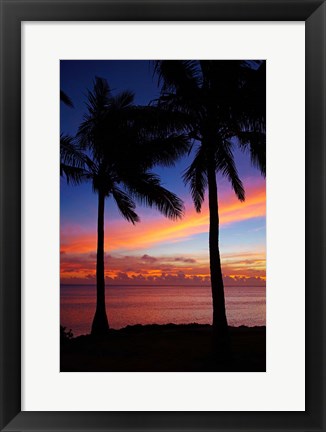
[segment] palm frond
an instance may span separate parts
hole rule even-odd
[[[184,212],[184,206],[182,200],[173,193],[161,186],[159,177],[151,172],[143,172],[133,178],[131,177],[124,182],[129,194],[141,204],[150,207],[156,207],[162,214],[171,219],[174,220],[181,218]]]
[[[116,203],[121,214],[125,219],[133,224],[140,221],[139,217],[135,211],[134,211],[136,207],[134,201],[123,191],[117,187],[112,188],[112,193],[114,200],[115,198]]]
[[[173,111],[165,105],[155,104],[159,100],[150,102],[150,105],[144,106],[134,106],[133,110],[128,113],[129,120],[132,120],[134,125],[143,130],[149,135],[158,136],[164,136],[167,134],[184,132],[191,129],[192,118],[187,114],[177,110]]]
[[[92,147],[92,144],[94,140],[94,132],[96,125],[95,119],[90,116],[84,115],[84,121],[80,124],[76,135],[76,139],[80,148],[81,148],[85,150]]]
[[[60,176],[65,177],[67,184],[78,185],[84,182],[88,181],[88,172],[81,168],[76,167],[68,165],[61,163],[60,166]]]
[[[261,61],[258,68],[256,69],[251,68],[246,91],[250,94],[250,101],[251,115],[259,119],[264,126],[266,121],[266,61]]]
[[[216,166],[216,171],[222,173],[230,182],[235,193],[240,201],[245,201],[245,193],[243,185],[240,179],[236,168],[232,151],[232,143],[228,141],[220,143],[217,147],[215,156]]]
[[[96,77],[94,82],[93,91],[88,90],[87,95],[87,112],[84,116],[84,121],[80,124],[76,137],[79,146],[83,149],[91,150],[95,159],[100,160],[101,158],[101,148],[106,138],[107,132],[107,126],[106,121],[107,112],[111,99],[110,88],[106,80],[102,78]]]
[[[73,107],[74,107],[73,103],[69,96],[62,90],[60,90],[60,101],[64,103],[66,105],[72,108]]]
[[[249,151],[251,159],[252,164],[261,171],[261,175],[266,176],[266,137],[265,133],[251,131],[248,132],[239,132],[236,136],[238,140],[240,148],[245,151]]]
[[[157,74],[159,83],[162,87],[162,92],[167,92],[171,91],[182,92],[196,91],[201,85],[201,76],[198,63],[197,61],[183,60],[164,60],[160,61],[154,61],[154,73]]]
[[[67,135],[61,134],[60,139],[60,175],[65,177],[67,182],[75,185],[79,184],[88,180],[92,172],[96,170],[96,168],[93,162],[76,144],[73,138]]]
[[[237,126],[243,131],[250,131],[254,130],[265,134],[266,128],[266,61],[261,61],[259,68],[247,67],[243,76],[243,84],[239,90],[236,103],[232,103],[233,121],[237,122]]]
[[[202,146],[200,146],[196,154],[192,163],[187,169],[183,175],[183,179],[185,183],[190,185],[190,190],[196,211],[199,213],[201,211],[201,207],[204,200],[205,192],[207,185],[207,162],[204,151]]]
[[[184,115],[187,120],[187,130],[190,129],[191,130],[195,129],[202,118],[204,117],[206,110],[205,104],[203,102],[203,93],[201,89],[194,92],[172,93],[174,92],[162,92],[160,97],[157,99],[152,101],[151,104],[169,112],[175,115]]]
[[[60,139],[60,154],[61,162],[67,165],[73,166],[79,168],[84,168],[86,163],[86,156],[75,144],[74,139],[70,136],[61,134]]]
[[[106,79],[98,77],[95,77],[95,80],[93,84],[93,91],[87,90],[87,107],[90,114],[96,116],[104,109],[108,106],[110,97],[110,88]]]
[[[122,110],[129,107],[133,104],[134,98],[135,96],[133,92],[129,91],[122,91],[117,95],[111,98],[110,101],[110,109],[113,109]]]
[[[190,140],[186,135],[182,134],[181,135],[171,134],[170,136],[147,139],[144,137],[135,149],[138,154],[134,156],[142,166],[147,169],[151,168],[156,165],[167,166],[174,166],[176,161],[182,156],[188,152],[190,145]]]

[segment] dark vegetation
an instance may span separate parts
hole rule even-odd
[[[228,350],[220,349],[215,340],[212,326],[195,324],[181,325],[170,324],[164,325],[131,325],[121,330],[110,329],[107,335],[101,336],[86,335],[73,338],[61,345],[61,360],[60,371],[65,372],[154,372],[210,372],[214,371],[247,372],[251,371],[262,372],[266,371],[266,327],[229,327],[230,346]]]

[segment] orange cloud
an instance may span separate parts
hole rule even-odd
[[[124,220],[115,221],[107,224],[105,242],[105,250],[111,252],[117,250],[132,250],[151,246],[165,242],[175,242],[187,239],[196,234],[208,232],[209,214],[206,200],[200,214],[196,213],[192,204],[186,202],[186,213],[184,218],[179,221],[172,221],[168,220],[162,216],[158,216],[139,223],[134,226]],[[219,207],[220,207],[219,213],[221,226],[254,218],[266,216],[266,196],[264,184],[258,184],[248,188],[246,201],[242,203],[233,195],[229,194],[227,196],[220,199]],[[62,251],[73,253],[85,253],[94,251],[96,248],[96,233],[80,233],[80,236],[75,229],[72,233],[63,229],[61,233],[61,247]]]
[[[122,255],[118,256],[108,255],[105,256],[105,275],[108,281],[120,282],[124,278],[128,283],[141,282],[151,282],[158,281],[162,283],[170,278],[183,278],[187,282],[195,283],[195,281],[200,283],[204,281],[209,282],[209,268],[208,255],[204,254],[195,258],[187,256],[174,256]],[[259,278],[260,282],[265,280],[265,253],[258,251],[243,253],[226,254],[222,261],[223,274],[225,278],[231,278],[233,282],[239,279],[244,279]],[[61,256],[61,277],[62,283],[69,283],[73,282],[77,279],[84,279],[84,283],[94,282],[96,262],[96,256],[93,254],[72,254],[66,253]]]

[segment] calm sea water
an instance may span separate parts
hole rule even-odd
[[[106,292],[107,314],[111,328],[118,329],[128,325],[141,324],[191,323],[210,324],[212,312],[211,292],[209,287],[192,287],[186,286],[166,287],[108,286]],[[73,331],[74,336],[90,333],[91,325],[95,310],[96,300],[96,286],[61,285],[60,320],[62,325]],[[261,326],[266,324],[266,292],[265,287],[226,287],[225,291],[228,322],[232,326]]]

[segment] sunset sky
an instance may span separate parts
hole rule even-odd
[[[208,211],[206,198],[200,215],[195,212],[188,188],[184,186],[181,177],[184,170],[191,163],[191,155],[182,159],[172,168],[157,168],[153,170],[160,175],[163,185],[185,201],[185,217],[179,221],[170,221],[154,209],[138,206],[137,211],[142,221],[135,226],[122,219],[111,198],[106,199],[105,218],[105,271],[107,284],[115,285],[123,284],[134,285],[209,285],[208,236]],[[218,176],[220,215],[220,247],[225,285],[265,285],[266,202],[265,181],[257,169],[252,167],[248,155],[238,151],[235,156],[238,170],[246,191],[246,200],[242,203],[238,201],[227,180]],[[92,89],[95,76],[106,78],[114,93],[129,89],[135,93],[135,103],[145,105],[160,94],[149,61],[61,61],[61,89],[67,93],[74,103],[74,109],[61,104],[61,132],[74,135],[85,113],[86,89]],[[95,284],[97,212],[97,196],[93,193],[91,183],[78,186],[69,186],[61,179],[60,209],[61,219],[61,284]]]

